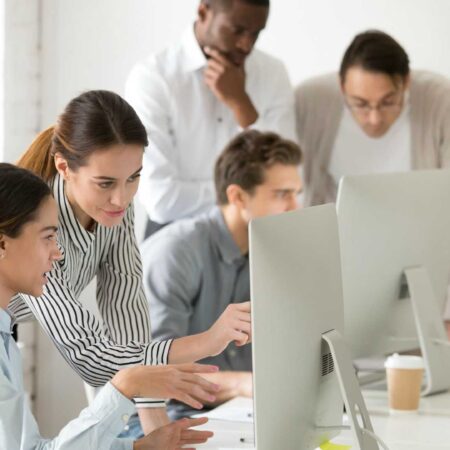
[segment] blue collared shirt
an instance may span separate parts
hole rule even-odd
[[[118,392],[111,383],[107,384],[89,407],[83,410],[78,418],[73,420],[61,430],[58,436],[52,439],[45,439],[40,436],[37,424],[31,412],[23,384],[21,357],[19,348],[11,337],[12,318],[5,310],[0,308],[0,450],[85,450],[89,449],[104,450],[131,450],[134,443],[130,440],[120,440],[116,437],[124,427],[129,417],[135,410],[133,403]]]
[[[142,253],[144,272],[144,285],[150,308],[153,335],[155,339],[164,340],[203,332],[210,328],[230,304],[250,301],[250,284],[248,255],[242,255],[225,222],[220,208],[214,207],[210,212],[196,217],[179,221],[169,225],[151,236],[142,246]],[[202,360],[203,363],[218,365],[222,371],[252,371],[252,357],[250,345],[239,347],[232,343],[219,355]],[[174,417],[185,414],[187,407],[176,404],[177,414],[173,413],[174,403],[170,402],[169,409]]]
[[[230,304],[250,301],[249,259],[247,255],[242,255],[225,222],[220,208],[216,206],[209,212],[194,218],[186,219],[171,224],[151,236],[141,247],[144,271],[144,285],[150,308],[153,335],[156,339],[165,340],[204,332],[211,327]],[[236,347],[232,342],[222,354],[202,360],[203,363],[218,365],[223,371],[250,371],[252,367],[251,345]]]

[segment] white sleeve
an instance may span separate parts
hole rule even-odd
[[[284,138],[298,142],[295,126],[295,109],[294,92],[285,67],[279,60],[273,60],[269,71],[267,69],[267,79],[264,85],[264,91],[260,94],[267,97],[260,103],[266,105],[260,110],[258,110],[259,116],[256,122],[250,128],[257,129],[263,131],[272,131]],[[265,70],[261,67],[260,70]],[[258,103],[258,98],[255,102]]]
[[[214,203],[215,193],[213,181],[186,181],[181,178],[177,164],[177,155],[180,150],[175,141],[171,113],[172,108],[170,87],[160,74],[156,65],[149,61],[138,65],[133,69],[128,78],[125,89],[125,96],[128,102],[133,106],[144,125],[148,134],[149,144],[144,155],[144,166],[141,177],[139,193],[141,202],[152,220],[159,223],[167,223],[183,217],[200,213],[206,210],[204,205],[210,205]]]
[[[128,420],[129,416],[135,412],[134,404],[122,395],[109,383],[102,390],[91,405],[83,410],[78,417],[67,424],[54,439],[45,439],[41,437],[37,424],[31,412],[24,392],[18,391],[10,382],[4,373],[0,369],[0,449],[11,450],[74,450],[85,449],[110,450],[132,450],[134,443],[130,440],[117,440],[117,435],[122,431]]]

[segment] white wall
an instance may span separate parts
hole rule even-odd
[[[427,68],[450,76],[450,59],[448,55],[450,4],[447,0],[288,0],[274,0],[269,27],[260,40],[261,47],[281,57],[287,65],[294,83],[311,76],[328,71],[337,70],[343,53],[355,34],[369,28],[377,28],[392,34],[405,48],[409,54],[413,68]]]
[[[5,108],[4,101],[5,85],[4,80],[5,64],[5,60],[4,56],[5,50],[6,33],[5,30],[6,26],[5,15],[5,3],[0,1],[0,161],[4,160],[4,118],[4,112]]]
[[[69,99],[83,90],[95,88],[107,88],[122,93],[127,73],[135,61],[177,39],[185,27],[191,24],[198,0],[41,0],[43,4],[41,106],[41,125],[46,126],[52,123]],[[450,16],[450,2],[446,0],[310,0],[272,0],[272,11],[268,28],[261,37],[259,46],[277,55],[285,61],[294,83],[318,73],[337,69],[342,53],[355,33],[370,27],[377,27],[391,33],[404,45],[410,55],[413,67],[431,69],[450,76],[450,59],[447,53],[450,31],[447,20]],[[46,337],[39,338],[39,400],[38,417],[45,433],[53,433],[84,404],[81,383],[56,353]]]
[[[3,12],[3,64],[1,65],[3,78],[3,99],[2,104],[4,116],[0,118],[3,131],[1,145],[3,149],[3,158],[10,162],[15,161],[24,150],[39,128],[40,94],[40,26],[41,0],[3,0],[1,8]]]
[[[121,93],[128,72],[133,63],[155,50],[163,49],[169,42],[173,42],[192,21],[198,0],[97,0],[93,2],[89,0],[44,0],[44,63],[43,70],[44,88],[43,119],[49,123],[71,97],[84,89],[95,88],[113,89]],[[259,47],[269,51],[285,61],[294,83],[315,74],[336,69],[345,48],[355,33],[367,28],[376,27],[391,33],[404,45],[410,55],[413,67],[424,67],[450,75],[450,60],[447,49],[450,32],[448,21],[450,14],[450,2],[446,0],[368,0],[274,0],[267,29],[260,38]]]
[[[14,162],[38,130],[39,112],[40,56],[39,52],[40,8],[40,0],[31,3],[27,0],[5,0],[0,3],[0,161]],[[33,400],[35,376],[36,323],[32,322],[20,326],[19,336],[22,355],[25,387]]]

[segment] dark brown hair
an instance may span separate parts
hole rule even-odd
[[[56,125],[40,133],[18,162],[19,166],[30,170],[42,177],[47,182],[55,176],[56,170],[53,158],[56,153],[60,153],[67,161],[70,169],[74,170],[86,164],[87,158],[95,151],[116,144],[136,144],[144,146],[148,145],[146,130],[133,108],[120,96],[110,91],[100,90],[96,90],[83,93],[69,102],[64,111],[59,117]]]
[[[301,151],[298,145],[292,141],[284,139],[272,132],[262,132],[255,130],[249,130],[241,133],[230,142],[220,155],[215,165],[215,182],[217,201],[220,206],[228,203],[226,191],[229,185],[236,184],[251,194],[257,186],[263,184],[265,179],[265,170],[276,164],[291,165],[296,166],[300,164],[302,159]]]
[[[37,212],[44,199],[50,196],[51,192],[49,187],[41,178],[27,170],[15,166],[7,163],[0,163],[0,235],[5,235],[14,238],[20,235],[23,226],[34,219]]]
[[[372,72],[384,73],[393,79],[399,76],[406,79],[410,71],[408,55],[398,42],[389,35],[381,31],[375,30],[368,30],[368,31],[358,34],[353,40],[343,56],[339,72],[342,84],[345,80],[345,76],[350,67],[358,66],[365,70]]]

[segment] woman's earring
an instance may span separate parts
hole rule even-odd
[[[0,260],[3,259],[4,259],[5,255],[5,253],[3,252],[1,253],[0,254]]]

